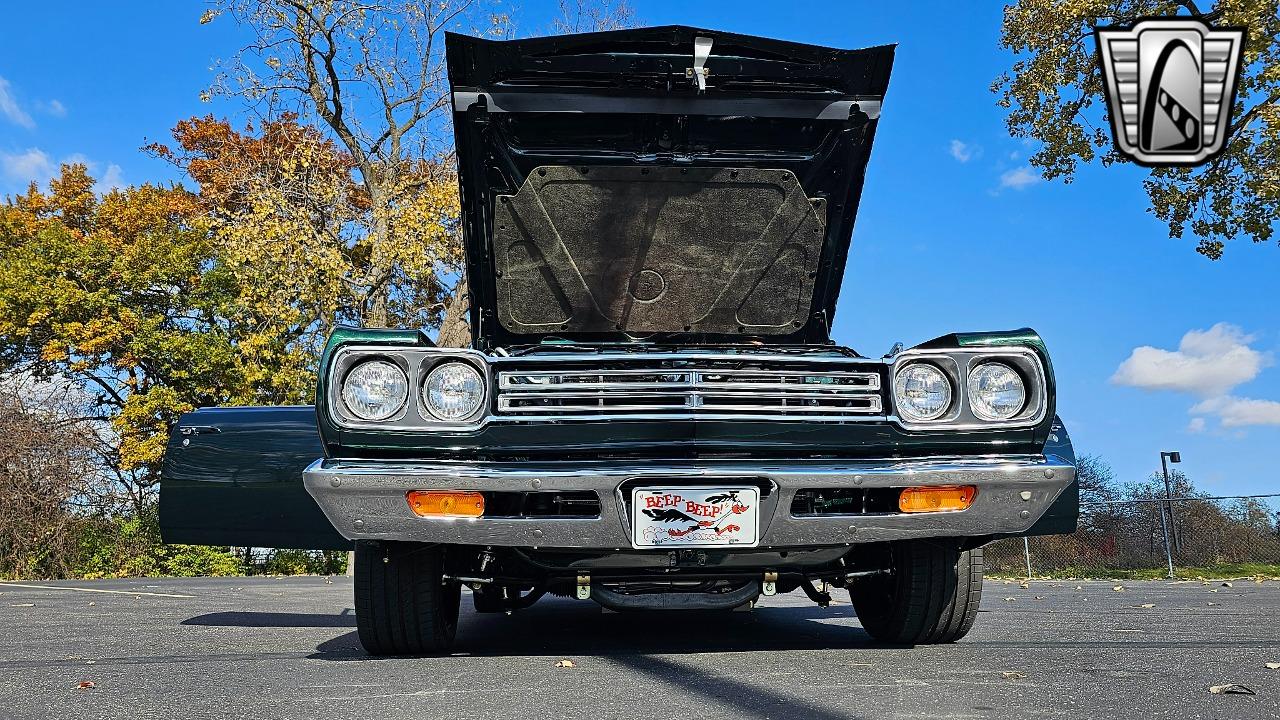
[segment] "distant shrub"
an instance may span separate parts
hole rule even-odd
[[[71,576],[91,578],[149,576],[221,576],[241,574],[244,570],[241,560],[230,548],[164,544],[161,540],[156,509],[152,506],[139,515],[89,518],[81,523],[77,556],[68,563]]]
[[[348,553],[339,551],[323,551],[290,549],[270,550],[260,569],[261,573],[286,575],[307,574],[333,575],[345,573]]]

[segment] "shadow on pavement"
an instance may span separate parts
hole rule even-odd
[[[758,683],[745,682],[706,671],[699,667],[670,661],[663,658],[641,655],[620,655],[609,659],[656,682],[683,689],[690,695],[714,700],[719,704],[737,709],[741,716],[761,718],[793,717],[817,720],[847,719],[853,717],[838,707],[825,707],[808,702],[802,698],[773,691],[763,687]]]
[[[269,612],[218,612],[199,615],[184,620],[179,624],[186,625],[225,627],[275,627],[282,628],[305,627],[356,627],[356,617],[349,609],[340,614]]]
[[[771,650],[822,650],[848,648],[892,647],[875,644],[855,622],[852,607],[844,605],[824,609],[813,607],[758,608],[751,612],[656,612],[604,613],[594,606],[557,599],[508,616],[501,614],[477,614],[464,607],[460,620],[455,655],[488,656],[575,655],[616,656]],[[366,655],[353,631],[320,644],[312,658],[339,661],[369,661],[381,659]]]

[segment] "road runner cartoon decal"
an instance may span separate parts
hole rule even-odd
[[[757,524],[759,492],[757,488],[642,488],[634,491],[633,541],[636,547],[649,547],[673,545],[694,546],[755,545],[757,541]]]

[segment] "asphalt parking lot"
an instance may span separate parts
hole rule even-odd
[[[976,630],[957,645],[913,648],[877,646],[863,633],[847,601],[822,610],[798,594],[768,598],[753,611],[705,615],[604,613],[592,603],[552,597],[515,616],[474,615],[464,594],[459,646],[451,657],[371,659],[357,645],[349,578],[181,579],[43,583],[57,589],[0,585],[0,718],[446,718],[800,718],[893,717],[1247,718],[1280,717],[1280,671],[1266,666],[1280,661],[1280,582],[1127,582],[1116,592],[1114,582],[988,582]],[[1212,694],[1210,685],[1243,684],[1257,694]]]

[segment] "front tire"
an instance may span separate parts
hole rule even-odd
[[[963,550],[929,541],[904,541],[887,547],[888,563],[891,573],[858,579],[850,587],[851,601],[864,629],[877,641],[898,644],[930,644],[955,642],[968,633],[976,618],[981,598],[984,563],[982,549]]]
[[[412,543],[357,541],[355,552],[355,600],[358,636],[362,646],[372,655],[417,655],[441,653],[448,650],[454,642],[459,614],[460,586],[457,582],[445,583],[443,579],[444,547]]]

